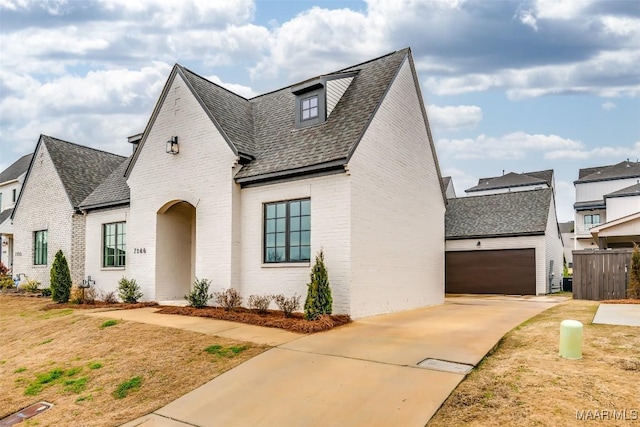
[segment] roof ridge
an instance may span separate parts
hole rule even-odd
[[[507,194],[511,194],[524,193],[530,191],[544,191],[546,190],[551,191],[553,190],[549,187],[545,188],[536,188],[527,190],[511,191],[507,191],[498,193],[482,194],[476,194],[460,197],[457,199],[477,198],[482,197],[499,196]]]
[[[126,159],[126,157],[121,155],[110,152],[103,150],[87,146],[72,142],[64,140],[48,135],[41,134],[42,137],[44,137],[64,143],[76,146],[83,149],[88,149],[94,151],[119,157]]]

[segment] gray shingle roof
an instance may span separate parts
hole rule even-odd
[[[0,173],[0,183],[3,183],[17,179],[21,175],[27,171],[30,163],[34,153],[30,153],[21,157],[12,164],[10,166]]]
[[[638,183],[633,185],[619,190],[605,195],[604,198],[617,197],[636,196],[640,195],[640,183]]]
[[[248,100],[230,92],[182,67],[178,67],[219,126],[239,152],[255,158],[236,174],[236,179],[276,173],[339,161],[345,161],[350,152],[357,143],[403,61],[409,52],[407,48],[364,63],[331,73],[357,71],[356,76],[324,124],[299,129],[295,128],[295,96],[291,91],[292,85]]]
[[[130,190],[126,182],[125,171],[131,160],[132,156],[122,162],[118,168],[113,172],[86,198],[81,202],[80,207],[85,210],[89,210],[104,207],[129,203],[130,197]]]
[[[579,179],[573,183],[583,183],[628,178],[640,177],[640,162],[624,161],[614,165],[613,165],[594,168],[580,169],[579,174]]]
[[[552,168],[548,170],[529,172],[524,172],[521,174],[541,179],[547,182],[549,186],[552,186],[553,176],[554,172]]]
[[[496,194],[464,197],[450,200],[445,214],[445,238],[451,240],[469,238],[511,236],[544,234],[554,191],[550,188],[536,190],[511,192]]]
[[[560,230],[561,233],[569,233],[573,232],[574,228],[574,221],[568,221],[570,222],[559,223],[558,226]]]
[[[539,184],[551,184],[548,180],[537,176],[533,176],[533,174],[546,176],[549,171],[543,171],[539,172],[535,172],[526,174],[520,174],[511,172],[498,177],[486,178],[481,179],[477,185],[464,191],[466,192],[472,192],[504,188],[515,187]]]
[[[1,224],[8,219],[11,215],[12,214],[13,208],[8,208],[10,209],[6,209],[0,213],[0,224]]]
[[[121,156],[72,143],[48,136],[42,135],[41,140],[46,146],[73,207],[78,207],[83,200],[119,166],[126,159]]]

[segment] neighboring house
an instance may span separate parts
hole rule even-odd
[[[0,173],[0,257],[0,261],[7,267],[11,269],[13,265],[13,249],[14,243],[13,234],[13,225],[11,219],[12,212],[21,190],[26,173],[33,154],[28,154],[21,157],[6,169]]]
[[[563,223],[558,223],[563,242],[563,252],[569,269],[573,268],[572,267],[573,259],[572,251],[574,250],[574,231],[575,225],[574,221],[571,221]]]
[[[481,178],[476,186],[465,190],[468,195],[473,196],[488,194],[496,194],[505,192],[524,191],[546,188],[553,188],[555,193],[554,175],[552,170],[520,173],[510,172],[497,177]]]
[[[607,215],[609,219],[606,223],[595,226],[589,230],[594,240],[597,242],[600,249],[628,247],[632,247],[634,243],[640,244],[640,181],[639,183],[612,193],[605,195]]]
[[[56,252],[61,249],[68,260],[74,284],[80,283],[84,276],[85,216],[79,209],[80,203],[124,161],[124,157],[60,140],[49,136],[41,135],[28,168],[22,190],[19,196],[12,214],[15,240],[14,251],[14,275],[20,274],[40,282],[45,286],[49,286],[49,273]]]
[[[563,260],[563,246],[557,223],[553,190],[549,187],[535,190],[504,192],[450,199],[446,214],[446,293],[515,294],[532,295],[549,293],[559,288],[562,276]]]
[[[442,185],[444,189],[445,193],[447,199],[454,198],[456,198],[456,194],[455,191],[451,177],[443,177],[442,180]]]
[[[234,288],[246,299],[252,294],[306,295],[310,269],[318,252],[323,249],[332,289],[334,312],[347,313],[354,318],[442,303],[444,298],[444,217],[446,202],[435,150],[410,49],[406,49],[335,72],[319,76],[248,100],[217,85],[179,65],[175,65],[129,163],[122,181],[119,169],[80,204],[87,216],[86,274],[96,279],[96,287],[113,291],[122,275],[137,280],[147,300],[180,301],[190,290],[195,277],[212,280],[213,291]]]
[[[640,211],[640,198],[637,194],[636,187],[640,178],[640,163],[627,160],[613,165],[579,169],[579,179],[574,182],[576,192],[575,211],[575,250],[590,249],[597,249],[599,244],[605,247],[631,247],[635,238],[634,235],[620,235],[618,239],[612,239],[610,233],[615,232],[609,226],[616,220],[615,233],[622,232],[619,219],[630,216]],[[592,234],[591,229],[598,226],[598,230],[603,230],[606,224],[607,233],[610,238],[600,241],[600,237],[606,237],[596,231],[597,237]]]

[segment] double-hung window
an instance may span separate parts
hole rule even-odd
[[[33,261],[34,265],[47,265],[47,250],[48,230],[34,231],[34,254]]]
[[[264,204],[264,263],[293,262],[308,262],[310,258],[310,234],[311,226],[310,199],[304,199]]]
[[[126,262],[126,222],[113,223],[103,224],[103,267],[124,267]]]

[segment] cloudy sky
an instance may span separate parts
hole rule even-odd
[[[633,0],[428,1],[408,0],[323,1],[236,0],[0,0],[0,170],[34,148],[40,133],[122,154],[131,152],[125,137],[142,131],[172,67],[176,62],[248,98],[325,72],[329,72],[409,46],[413,51],[443,174],[452,176],[459,196],[481,177],[502,175],[502,171],[522,172],[552,168],[556,172],[559,220],[572,220],[573,183],[580,168],[640,158],[640,2]]]

